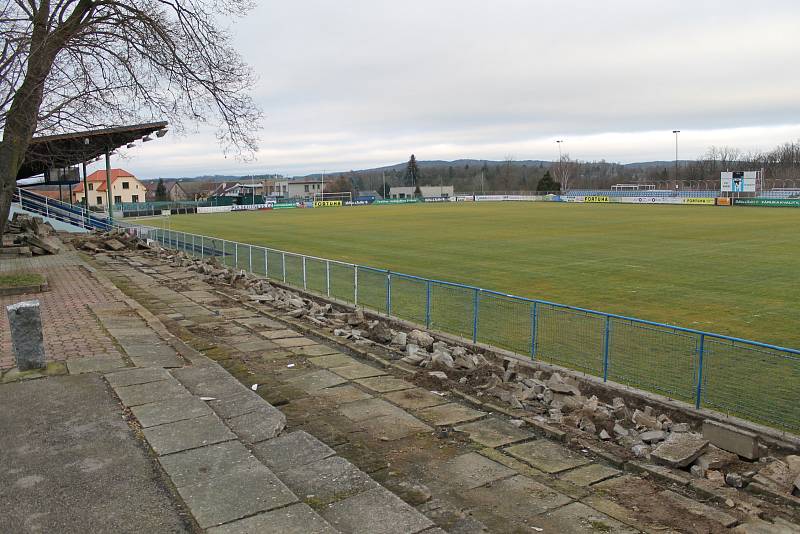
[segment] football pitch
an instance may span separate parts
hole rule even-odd
[[[359,264],[429,278],[466,284],[522,296],[792,347],[800,347],[800,210],[775,208],[508,203],[461,203],[304,209],[186,215],[142,220],[147,224]]]

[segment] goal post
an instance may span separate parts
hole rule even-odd
[[[347,202],[352,201],[352,192],[322,192],[320,193],[314,193],[313,200],[314,202],[331,201],[336,201]]]

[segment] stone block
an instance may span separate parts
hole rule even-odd
[[[335,451],[305,431],[296,431],[256,444],[253,448],[253,452],[267,467],[279,473],[336,455]]]
[[[207,534],[247,534],[273,532],[284,534],[335,534],[339,533],[333,527],[306,504],[300,503],[263,513],[209,529]]]
[[[759,444],[757,435],[753,433],[722,423],[710,420],[704,420],[702,429],[704,438],[719,448],[736,454],[744,458],[751,460],[755,460],[759,458]]]
[[[700,436],[690,433],[678,433],[672,435],[665,441],[652,451],[651,456],[655,462],[660,464],[678,468],[686,467],[692,463],[702,454],[706,451],[709,442]]]
[[[226,420],[228,427],[244,441],[251,444],[277,437],[284,428],[286,424],[286,417],[281,411],[264,402],[262,406],[256,410],[249,413]]]
[[[300,496],[314,495],[314,500],[319,504],[323,505],[335,502],[347,496],[363,492],[380,486],[365,473],[343,458],[334,456],[295,468],[281,473],[281,480]]]
[[[322,514],[336,529],[344,533],[397,534],[413,534],[434,526],[433,522],[390,492],[382,488],[378,488],[343,500],[325,509]]]
[[[17,303],[6,307],[11,333],[12,344],[17,367],[21,372],[33,369],[42,369],[46,367],[44,345],[40,309],[40,301],[32,300]]]

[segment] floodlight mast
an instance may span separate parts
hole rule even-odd
[[[672,132],[675,136],[675,173],[676,187],[677,189],[678,175],[678,135],[680,132],[680,130],[673,130],[673,132]]]

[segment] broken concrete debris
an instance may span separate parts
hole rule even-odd
[[[40,217],[35,217],[17,212],[6,226],[2,239],[2,245],[0,249],[0,257],[31,256],[59,254],[62,244],[56,236],[56,233],[52,226]]]
[[[652,406],[635,406],[621,397],[614,397],[609,405],[596,396],[584,394],[579,381],[558,373],[524,368],[511,359],[489,360],[475,348],[437,339],[432,334],[420,329],[403,330],[383,319],[371,319],[359,308],[353,309],[313,299],[248,273],[227,268],[215,257],[199,259],[183,252],[170,251],[125,232],[116,231],[103,234],[86,235],[73,239],[74,246],[95,253],[125,254],[127,250],[145,249],[145,255],[153,255],[200,275],[208,282],[225,285],[246,291],[250,302],[282,310],[289,316],[328,330],[338,337],[362,345],[380,346],[401,363],[420,369],[425,377],[440,382],[442,388],[450,387],[462,389],[478,397],[491,397],[517,411],[520,418],[511,421],[515,426],[524,424],[524,416],[568,429],[571,435],[597,439],[597,446],[610,447],[614,453],[647,460],[703,478],[715,485],[742,488],[754,481],[781,493],[800,495],[800,456],[790,456],[783,460],[770,457],[758,460],[765,450],[755,435],[732,426],[710,420],[705,421],[701,433],[693,432],[690,422],[673,422],[669,414],[656,412]]]

